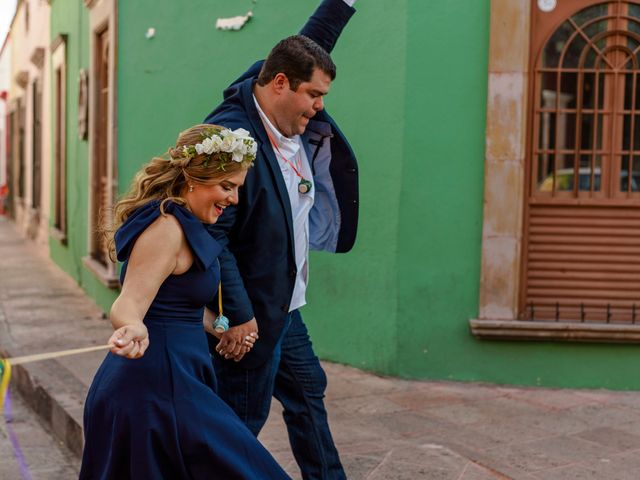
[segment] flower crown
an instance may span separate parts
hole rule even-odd
[[[186,145],[182,147],[182,155],[187,161],[199,155],[206,155],[207,157],[203,163],[206,168],[214,155],[215,155],[219,162],[219,169],[225,170],[225,165],[232,161],[239,163],[246,162],[250,164],[256,159],[257,143],[249,134],[247,130],[240,128],[232,131],[228,129],[211,127],[202,133],[202,141],[193,145]]]

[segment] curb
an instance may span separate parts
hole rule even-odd
[[[79,381],[71,376],[63,376],[59,374],[61,365],[54,361],[48,363],[32,364],[27,366],[19,365],[12,367],[12,383],[13,391],[19,393],[24,401],[41,419],[57,439],[63,443],[75,456],[81,459],[84,441],[82,423],[82,415],[83,401],[86,394],[86,387]],[[8,351],[0,350],[2,356],[10,356]]]

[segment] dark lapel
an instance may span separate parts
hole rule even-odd
[[[293,224],[290,200],[278,162],[255,104],[253,97],[253,79],[248,79],[242,82],[241,91],[243,102],[253,131],[257,135],[262,155],[271,171],[273,177],[280,202],[285,213],[289,234],[291,251],[294,252],[294,245]]]

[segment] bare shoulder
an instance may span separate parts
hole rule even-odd
[[[151,249],[156,253],[177,254],[184,244],[185,240],[184,234],[179,222],[172,214],[165,214],[159,216],[140,236],[136,243]]]

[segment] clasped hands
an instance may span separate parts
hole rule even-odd
[[[219,338],[219,342],[215,351],[226,359],[232,359],[237,362],[241,360],[253,347],[256,341],[259,337],[256,319],[252,318],[250,321],[230,328],[225,332],[221,334],[215,332],[215,336]]]

